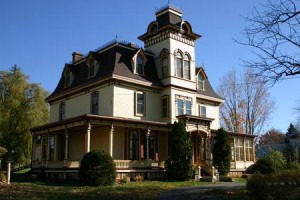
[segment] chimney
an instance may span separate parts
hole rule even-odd
[[[81,53],[77,52],[73,52],[72,57],[72,62],[73,64],[77,62],[83,58],[83,55]]]

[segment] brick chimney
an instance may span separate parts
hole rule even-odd
[[[82,59],[83,55],[81,53],[77,52],[73,52],[72,56],[72,60],[73,64],[77,62]]]

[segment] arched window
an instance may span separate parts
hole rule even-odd
[[[89,67],[89,77],[93,77],[95,74],[95,62],[96,62],[93,58],[90,62]]]
[[[202,74],[200,72],[198,75],[198,89],[200,90],[204,90],[204,79]]]
[[[59,119],[60,121],[65,119],[65,110],[66,112],[65,107],[65,102],[61,102],[63,103],[60,103],[59,110]]]
[[[152,25],[150,32],[150,33],[154,33],[158,31],[158,26],[159,25],[156,24]]]
[[[143,75],[144,73],[144,58],[140,55],[138,55],[137,58],[136,73],[139,73],[137,74]]]
[[[184,33],[188,33],[188,30],[187,25],[183,24],[182,25],[182,30]]]
[[[91,114],[98,115],[99,113],[99,93],[97,92],[95,92],[91,94]]]
[[[184,68],[183,72],[184,70],[184,76],[182,76],[186,79],[190,79],[190,59],[189,55],[185,54],[184,59]]]
[[[177,75],[178,77],[183,78],[183,73],[182,69],[183,71],[182,62],[182,54],[179,52],[177,52],[176,55],[176,61]]]
[[[168,76],[168,72],[169,58],[168,60],[169,54],[167,50],[163,50],[161,53],[161,72],[162,78],[166,77]]]

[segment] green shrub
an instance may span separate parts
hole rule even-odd
[[[122,177],[119,181],[119,183],[124,184],[130,183],[130,177],[126,176]]]
[[[181,122],[174,122],[169,138],[169,151],[170,155],[168,160],[167,161],[167,168],[166,170],[169,180],[176,181],[184,181],[188,180],[192,177],[193,173],[192,166],[192,162],[193,148],[191,138],[189,134],[186,131],[184,124]]]
[[[289,163],[289,167],[287,167],[291,170],[296,170],[300,171],[300,163],[296,162],[298,161],[294,161]]]
[[[267,174],[274,173],[275,171],[275,170],[271,163],[266,159],[259,159],[254,165],[249,167],[246,171],[248,172],[246,173],[250,173],[252,174],[257,171],[258,172],[260,172],[262,174]]]
[[[111,156],[106,152],[102,150],[94,150],[84,155],[83,159],[82,159],[79,171],[79,179],[82,185],[87,185],[97,186],[102,185],[111,185],[115,182],[116,176],[116,169],[115,164]]]
[[[272,151],[263,158],[269,163],[270,163],[273,168],[274,168],[275,172],[277,172],[287,168],[287,161],[282,152],[278,151]]]

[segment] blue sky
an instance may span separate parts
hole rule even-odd
[[[134,42],[140,46],[144,45],[136,38],[145,32],[149,23],[155,19],[155,10],[167,4],[169,0],[131,0],[127,1],[121,0],[102,1],[96,0],[73,1],[69,0],[53,0],[49,1],[35,0],[24,1],[20,0],[0,1],[0,70],[7,70],[16,63],[30,78],[30,82],[40,83],[47,90],[51,92],[55,89],[62,72],[65,63],[70,62],[72,52],[77,51],[85,54],[108,42],[118,36],[119,39]],[[267,0],[253,0],[249,1],[233,0],[228,1],[220,0],[201,1],[197,0],[171,0],[172,4],[182,9],[184,19],[190,22],[194,32],[203,36],[196,42],[196,61],[198,65],[204,65],[212,86],[216,89],[221,78],[233,68],[242,69],[242,60],[247,60],[253,56],[248,48],[235,43],[232,38],[243,40],[242,30],[245,25],[244,19],[240,17],[250,14],[254,6],[258,7]],[[299,84],[300,78],[283,81],[270,88],[270,93],[276,104],[272,118],[269,123],[269,127],[277,128],[285,132],[291,122],[296,121],[297,115],[294,109],[300,103]]]

